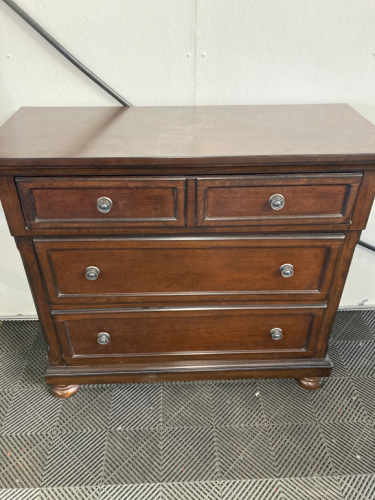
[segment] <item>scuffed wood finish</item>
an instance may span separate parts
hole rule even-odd
[[[186,183],[185,179],[151,178],[131,178],[127,179],[117,178],[86,179],[81,178],[18,178],[16,181],[26,222],[28,228],[80,228],[145,227],[179,227],[185,225],[185,199]],[[102,197],[108,197],[114,204],[108,213],[99,212],[96,201]]]
[[[375,127],[345,104],[288,106],[237,106],[124,108],[22,108],[0,129],[0,195],[10,229],[21,254],[50,353],[46,379],[56,397],[70,397],[82,384],[269,377],[294,377],[302,387],[314,391],[331,372],[332,364],[327,355],[328,340],[356,244],[366,225],[375,193]],[[114,201],[110,213],[99,213],[96,199],[105,196]],[[282,194],[286,203],[281,210],[272,210],[268,199],[274,194]],[[90,265],[101,269],[96,281],[86,280],[85,271]],[[292,263],[295,272],[291,278],[282,278],[279,266]],[[110,343],[101,346],[97,341],[99,332],[110,333]],[[270,329],[282,328],[282,340],[271,340]]]
[[[52,385],[51,390],[52,393],[56,398],[65,399],[72,396],[73,395],[80,389],[80,385]]]
[[[170,302],[176,300],[194,301],[198,296],[202,300],[280,299],[289,300],[304,299],[321,300],[327,297],[336,263],[344,238],[342,234],[309,235],[220,237],[160,238],[99,239],[93,240],[60,240],[36,239],[35,245],[51,304],[68,303],[72,304],[105,303],[162,300]],[[85,277],[85,269],[90,266],[96,266],[100,271],[99,277],[92,282]],[[295,272],[291,278],[283,278],[279,268],[284,264],[292,264]]]
[[[374,162],[375,127],[347,104],[316,104],[312,105],[246,106],[156,107],[142,107],[120,108],[116,107],[36,108],[22,108],[2,127],[0,135],[1,167],[31,167],[36,170],[40,167],[96,166],[133,165],[178,165],[183,168],[193,165],[284,164],[319,164],[322,170],[327,172],[327,164],[347,162]]]

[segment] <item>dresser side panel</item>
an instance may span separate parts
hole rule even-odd
[[[57,336],[47,300],[43,282],[41,276],[39,267],[34,248],[33,243],[31,238],[23,237],[16,237],[15,240],[22,259],[33,297],[35,305],[44,335],[49,348],[49,360],[52,365],[59,365],[64,364],[61,352],[61,348]]]
[[[365,170],[356,202],[352,219],[352,223],[350,227],[351,230],[362,230],[366,227],[371,210],[374,201],[375,193],[375,170]]]
[[[0,176],[0,198],[5,214],[9,230],[12,236],[24,236],[28,234],[25,227],[25,220],[22,211],[14,177],[10,176]]]
[[[314,357],[320,358],[326,356],[328,348],[328,342],[335,318],[337,312],[352,259],[354,254],[355,247],[359,240],[362,231],[348,231],[345,240],[337,265],[328,301],[328,305],[326,314],[322,324],[320,333],[316,347]]]

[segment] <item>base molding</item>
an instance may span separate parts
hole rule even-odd
[[[315,377],[326,377],[330,375],[332,368],[332,363],[328,356],[323,359],[286,359],[264,360],[223,360],[181,361],[166,363],[140,364],[103,365],[89,366],[50,366],[47,370],[45,376],[47,384],[56,386],[63,385],[121,383],[154,382],[179,381],[212,380],[251,378],[294,378],[301,379]]]

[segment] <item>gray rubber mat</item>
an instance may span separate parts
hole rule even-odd
[[[39,500],[249,500],[375,500],[375,310],[338,312],[329,347],[329,353],[334,363],[333,372],[321,391],[307,392],[293,380],[257,380],[84,386],[71,399],[59,400],[51,396],[43,378],[47,360],[46,347],[38,321],[4,321],[0,327],[0,499]]]

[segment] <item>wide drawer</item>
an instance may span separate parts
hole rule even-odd
[[[325,310],[322,306],[310,307],[255,307],[150,309],[104,310],[89,313],[68,311],[53,313],[60,341],[63,348],[65,361],[69,364],[90,362],[96,358],[107,362],[119,362],[119,358],[139,358],[166,357],[177,359],[182,356],[189,358],[230,356],[234,357],[301,357],[311,355],[315,344],[321,322]]]
[[[197,178],[197,226],[231,226],[293,224],[349,224],[362,177],[362,173],[350,173],[348,174],[319,174],[254,176]]]
[[[262,299],[266,297],[276,299],[326,299],[338,257],[345,236],[341,234],[304,235],[215,237],[145,238],[59,239],[35,239],[35,246],[51,304],[87,304],[111,302],[209,301]],[[293,269],[293,275],[289,277],[282,276],[286,266]]]
[[[53,228],[102,228],[125,227],[180,227],[185,225],[185,214],[186,180],[181,178],[75,178],[60,178],[17,178],[16,181],[27,227],[44,229]]]

